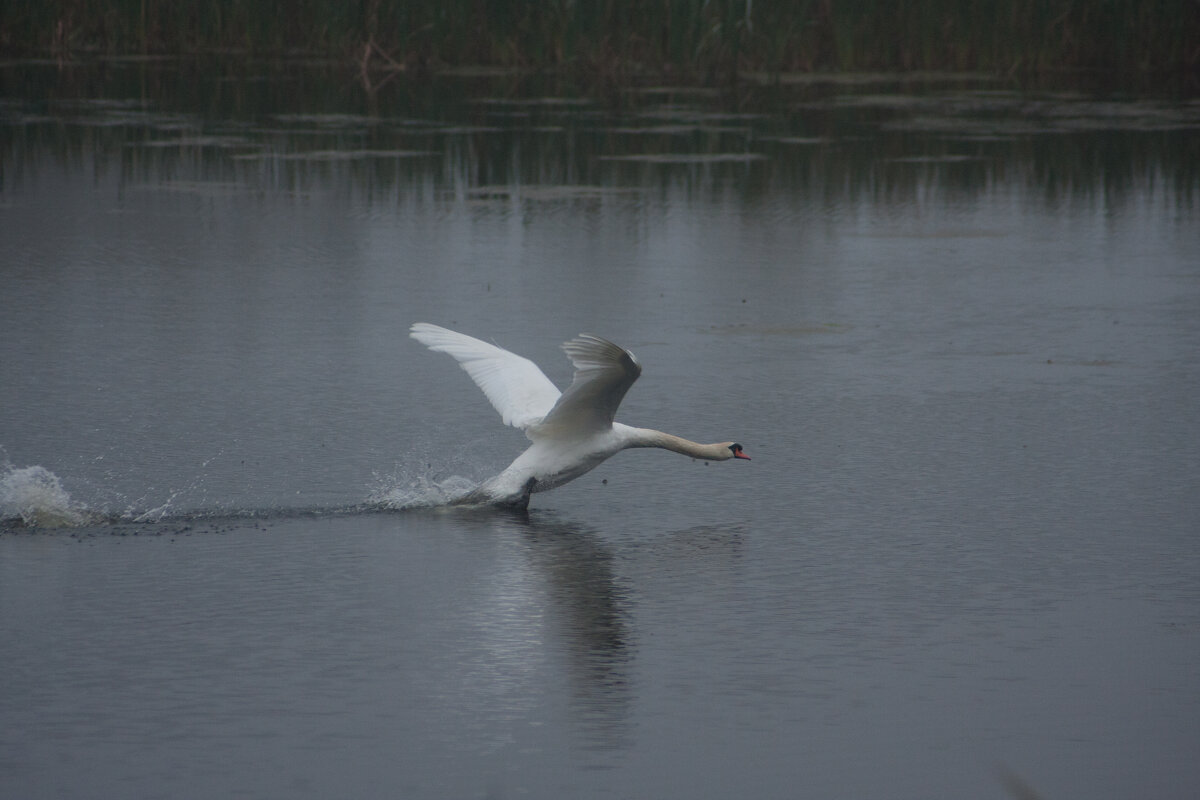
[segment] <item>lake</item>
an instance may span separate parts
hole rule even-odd
[[[333,64],[232,60],[0,65],[0,556],[0,793],[7,797],[818,798],[1196,798],[1200,784],[1200,109],[1189,98],[1131,96],[1075,86],[1024,88],[975,76],[820,76],[717,91],[661,86],[576,86],[538,77],[477,73],[363,82]],[[740,441],[753,460],[709,464],[654,449],[621,453],[567,486],[534,495],[528,513],[449,507],[445,501],[503,469],[525,446],[454,362],[407,337],[417,320],[450,327],[531,358],[562,388],[572,375],[559,343],[587,331],[632,349],[644,367],[617,418],[701,441]]]

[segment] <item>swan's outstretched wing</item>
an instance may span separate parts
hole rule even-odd
[[[451,355],[478,385],[501,416],[504,423],[523,429],[542,420],[554,406],[561,393],[533,362],[508,351],[475,338],[427,323],[416,323],[411,326],[410,336],[433,350]]]
[[[642,368],[632,353],[606,340],[586,333],[561,345],[575,367],[574,380],[547,415],[539,429],[551,433],[583,434],[606,430],[611,427],[617,409],[627,391],[641,374]]]

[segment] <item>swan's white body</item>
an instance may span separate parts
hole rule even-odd
[[[532,361],[485,342],[429,323],[415,323],[409,335],[432,350],[452,355],[483,391],[506,423],[524,430],[532,444],[500,474],[487,481],[464,498],[464,502],[527,506],[530,493],[549,490],[579,477],[624,448],[659,447],[702,459],[718,461],[733,458],[748,459],[738,443],[699,444],[651,429],[637,428],[612,421],[623,396],[641,373],[641,366],[630,352],[599,337],[583,334],[562,346],[576,368],[573,382],[562,394]]]

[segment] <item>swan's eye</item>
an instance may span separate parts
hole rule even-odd
[[[735,454],[742,452],[743,448],[740,444],[735,443],[730,445],[729,449]]]

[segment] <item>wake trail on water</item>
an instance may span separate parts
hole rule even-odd
[[[35,528],[39,529],[68,528],[129,523],[156,523],[221,519],[252,519],[317,516],[440,508],[456,505],[479,484],[459,475],[439,476],[429,474],[376,476],[375,485],[364,501],[340,506],[249,508],[208,508],[186,509],[173,506],[174,495],[165,502],[151,508],[128,507],[120,511],[93,508],[72,498],[55,473],[40,465],[17,467],[7,462],[0,462],[0,529]]]

